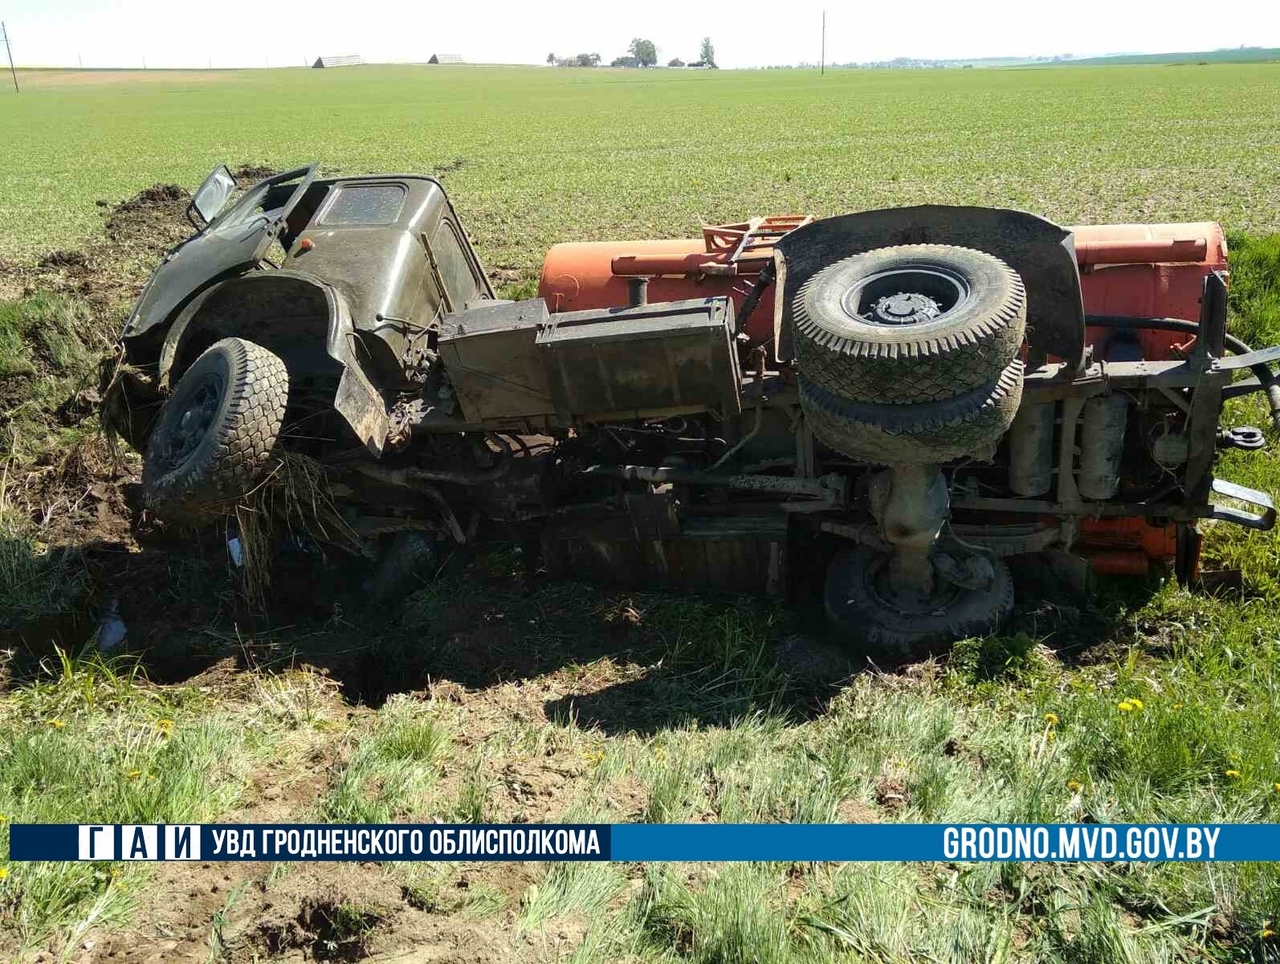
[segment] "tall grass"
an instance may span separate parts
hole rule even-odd
[[[421,705],[411,699],[400,697],[391,700],[383,707],[370,731],[361,736],[351,757],[321,802],[319,815],[322,820],[341,823],[386,823],[419,812],[428,792],[439,779],[442,764],[450,754],[451,738],[439,721],[423,715]]]

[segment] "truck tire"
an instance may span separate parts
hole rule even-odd
[[[922,244],[881,248],[836,262],[806,281],[794,299],[795,336],[800,373],[813,385],[850,400],[886,404],[904,404],[942,400],[991,383],[1019,353],[1026,327],[1026,295],[1020,276],[1001,260],[978,250],[946,245]]]
[[[856,546],[841,550],[828,566],[823,602],[829,619],[870,655],[902,661],[913,661],[935,654],[946,645],[963,638],[989,635],[997,631],[1012,612],[1014,599],[1013,579],[1006,564],[997,558],[991,560],[994,577],[986,589],[969,589],[941,583],[932,596],[913,609],[904,608],[900,601],[883,597],[876,582],[890,556],[868,547]]]
[[[173,394],[163,407],[149,443],[143,466],[142,489],[145,504],[163,518],[193,522],[225,510],[253,487],[267,464],[281,429],[288,400],[289,377],[282,359],[259,345],[234,337],[218,341],[204,352],[181,377]]]
[[[1019,359],[1008,364],[993,382],[943,401],[901,405],[876,404],[846,400],[800,376],[800,404],[814,437],[829,447],[857,461],[878,465],[949,462],[963,457],[989,461],[999,441],[1012,422],[1021,400],[1023,366]]]

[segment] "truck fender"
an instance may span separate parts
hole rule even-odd
[[[333,405],[372,454],[380,455],[391,428],[386,404],[365,371],[359,357],[360,345],[346,301],[337,289],[302,272],[278,269],[244,274],[209,286],[184,307],[166,333],[158,363],[158,384],[166,395],[175,381],[207,345],[220,338],[236,335],[258,343],[282,356],[292,376],[318,367],[302,348],[322,337],[326,356],[340,367]],[[255,325],[257,318],[271,324]]]

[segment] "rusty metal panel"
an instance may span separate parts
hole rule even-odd
[[[564,421],[608,421],[678,414],[713,409],[727,416],[741,412],[738,361],[732,344],[733,308],[727,297],[639,305],[633,308],[561,313],[541,327],[537,337],[559,418]]]
[[[497,421],[551,415],[555,409],[543,362],[535,343],[538,329],[548,318],[545,302],[541,299],[479,307],[448,317],[437,344],[464,415],[471,422]]]

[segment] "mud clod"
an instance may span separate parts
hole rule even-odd
[[[239,184],[243,187],[275,175],[281,172],[271,167],[261,165],[245,164],[231,172]]]
[[[88,262],[87,256],[83,252],[74,250],[56,250],[44,256],[38,263],[41,267],[64,268],[76,267],[81,268],[87,267]]]
[[[260,946],[271,956],[282,955],[294,950],[301,950],[316,961],[354,962],[367,958],[370,954],[369,940],[373,931],[388,915],[379,909],[345,902],[340,898],[309,898],[304,900],[295,918],[281,922],[266,922],[259,929]]]

